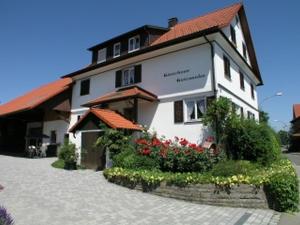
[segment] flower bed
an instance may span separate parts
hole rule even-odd
[[[294,169],[290,161],[285,159],[282,159],[269,167],[255,171],[248,175],[237,175],[226,177],[212,176],[210,172],[204,173],[197,173],[193,172],[183,173],[176,173],[145,170],[134,170],[119,168],[112,168],[104,171],[104,175],[108,181],[132,188],[140,188],[144,191],[155,191],[158,187],[175,186],[179,188],[184,188],[193,186],[193,188],[200,184],[212,184],[215,188],[212,190],[217,191],[223,190],[230,195],[230,190],[234,190],[237,186],[246,185],[254,190],[254,194],[265,190],[269,201],[269,206],[280,211],[293,211],[297,210],[299,199],[298,180]],[[192,200],[200,197],[202,193],[197,191],[198,195],[193,192],[190,195],[194,197],[188,197],[184,200]],[[257,198],[257,194],[252,197],[248,199],[253,199]],[[245,206],[249,203],[244,198]],[[263,202],[265,197],[260,197]],[[176,197],[176,194],[168,197]],[[209,204],[218,204],[218,202],[212,203]],[[254,207],[252,203],[248,205]],[[237,206],[242,204],[234,204]],[[201,202],[201,199],[197,202]],[[180,198],[183,199],[182,195]]]
[[[163,138],[159,138],[154,134],[144,133],[144,137],[140,138],[135,141],[138,154],[139,154],[145,157],[149,157],[153,159],[158,162],[160,166],[160,170],[164,171],[175,172],[203,172],[207,171],[211,169],[215,163],[219,161],[219,152],[215,151],[212,152],[208,149],[206,149],[199,145],[190,142],[183,138],[175,137],[175,140],[166,140]],[[212,141],[212,137],[209,137],[210,141]]]

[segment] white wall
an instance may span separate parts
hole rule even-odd
[[[247,110],[255,114],[256,120],[258,117],[258,112],[254,109],[258,109],[258,104],[256,88],[255,81],[243,70],[242,70],[240,66],[234,62],[232,58],[221,49],[218,45],[214,43],[215,55],[214,60],[215,64],[216,86],[218,90],[218,95],[230,98],[235,103],[244,108],[245,115],[247,115]],[[230,66],[231,78],[230,80],[224,76],[224,68],[223,53],[229,58],[230,62]],[[240,77],[239,73],[240,69],[244,76],[244,86],[245,86],[244,90],[240,88]],[[254,100],[252,97],[251,92],[251,88],[250,84],[253,84],[254,90]]]
[[[238,17],[238,13],[231,22],[229,26],[226,27],[222,29],[222,30],[229,40],[233,40],[232,39],[230,31],[230,25],[234,28],[236,35],[236,47],[240,54],[243,56],[243,43],[246,43],[245,40],[241,25],[240,20],[239,18],[237,24],[236,17]],[[250,66],[250,62],[248,52],[248,48],[247,50],[247,56],[246,60]]]
[[[53,121],[48,121],[44,122],[43,127],[43,134],[44,134],[50,137],[51,133],[51,131],[56,131],[57,140],[55,141],[58,143],[63,144],[64,140],[64,136],[68,131],[69,125],[70,124],[65,121],[61,120],[57,120]],[[49,144],[50,143],[50,139],[48,137],[47,139],[43,139],[43,143],[45,144]]]
[[[174,116],[173,101],[176,99],[183,99],[195,96],[206,94],[212,95],[211,64],[210,46],[206,44],[194,47],[142,61],[136,64],[142,64],[142,82],[137,85],[157,95],[160,103],[139,102],[138,123],[142,125],[146,125],[160,134],[164,135],[168,138],[174,138],[174,136],[184,137],[193,142],[202,142],[202,125],[200,122],[187,124],[174,124]],[[80,96],[80,80],[76,81],[73,90],[72,111],[70,127],[77,122],[78,115],[82,115],[87,109],[79,106],[87,102],[110,92],[115,91],[115,71],[123,68],[117,68],[117,69],[109,71],[90,77],[90,94],[86,96]],[[80,147],[81,143],[80,132],[77,132],[76,138],[70,137],[70,140]],[[188,79],[191,77],[198,77],[195,79]],[[183,73],[178,73],[178,71],[186,71]],[[180,82],[176,81],[180,78]]]

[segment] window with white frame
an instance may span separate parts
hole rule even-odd
[[[114,58],[119,57],[121,52],[121,43],[119,42],[120,43],[116,43],[114,44],[113,55]]]
[[[98,58],[97,62],[99,63],[107,61],[106,60],[106,48],[102,48],[104,49],[100,49],[98,52]]]
[[[137,36],[130,38],[128,42],[128,52],[132,52],[138,50],[140,47],[140,37],[138,34]]]
[[[250,119],[255,120],[255,114],[249,111],[247,113],[247,118]]]
[[[195,98],[193,99],[189,99],[185,100],[186,111],[185,116],[186,114],[186,121],[189,122],[198,121],[202,118],[204,113],[205,113],[206,107],[206,103],[205,98]]]
[[[122,70],[122,86],[131,85],[129,84],[134,84],[134,74],[135,72],[134,67],[132,67]]]

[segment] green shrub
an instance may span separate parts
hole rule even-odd
[[[59,159],[57,160],[51,164],[52,167],[60,169],[64,169],[65,165],[65,162],[61,159]]]
[[[233,160],[229,160],[227,161],[222,161],[215,165],[211,172],[213,176],[217,176],[226,177],[237,175],[250,175],[256,172],[259,168],[259,166],[249,161],[243,160],[236,160],[238,161]]]
[[[277,173],[273,174],[270,178],[270,182],[266,185],[266,192],[268,193],[268,197],[269,203],[271,207],[272,208],[278,211],[284,212],[289,211],[296,211],[298,210],[299,198],[299,185],[297,177],[293,174],[284,172],[285,173]]]
[[[149,157],[145,156],[139,155],[132,149],[128,149],[124,151],[123,151],[115,156],[113,158],[113,166],[118,167],[120,167],[130,169],[144,169],[151,170],[158,169],[159,167],[159,165],[157,161]]]
[[[58,157],[60,160],[64,161],[64,168],[67,169],[76,169],[76,164],[78,156],[77,155],[76,148],[75,144],[71,143],[70,143],[67,141],[65,141],[63,145],[60,147]]]
[[[278,159],[281,153],[280,146],[274,133],[270,127],[266,123],[259,124],[252,120],[244,120],[233,118],[227,128],[227,136],[226,140],[227,144],[226,149],[229,157],[236,160],[240,159],[244,160],[248,160],[261,163],[261,164],[266,165],[270,164]]]

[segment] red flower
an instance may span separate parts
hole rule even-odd
[[[205,150],[200,146],[198,146],[198,148],[197,146],[195,150],[200,153],[201,153]]]
[[[140,138],[142,139],[138,139],[134,142],[136,142],[136,144],[144,145],[148,145],[148,143],[146,139],[144,139]]]
[[[152,146],[160,146],[161,144],[160,140],[155,137],[152,139]]]
[[[197,145],[193,143],[192,145],[192,143],[187,146],[194,149],[198,148],[197,147]]]
[[[191,151],[190,153],[190,150],[185,150],[184,153],[186,155],[190,155]]]
[[[172,141],[168,140],[163,142],[163,145],[165,148],[170,147],[168,146],[172,143],[170,142]]]
[[[180,149],[174,148],[173,150],[176,155],[179,154],[180,151],[178,150]]]
[[[142,152],[143,155],[150,155],[151,154],[151,150],[148,148],[144,148]]]
[[[183,146],[185,146],[189,143],[188,142],[186,139],[182,138],[181,138],[179,143]]]

